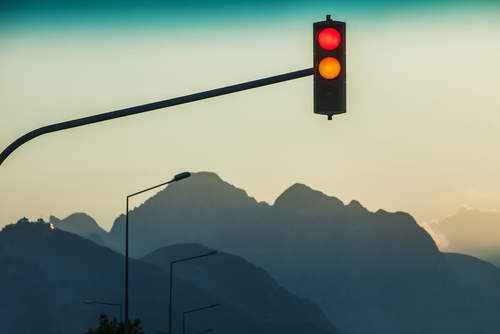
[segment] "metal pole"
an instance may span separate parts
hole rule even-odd
[[[120,308],[120,322],[122,322],[122,305],[117,303],[100,302],[96,301],[84,301],[85,304],[99,304],[108,305],[119,306]]]
[[[183,334],[185,334],[185,314],[202,310],[214,307],[220,306],[220,304],[218,303],[216,304],[215,304],[208,306],[192,310],[184,312],[183,315]]]
[[[128,269],[129,258],[128,247],[129,242],[128,235],[129,235],[128,230],[128,223],[129,201],[129,197],[132,195],[128,196],[127,195],[126,208],[126,232],[125,241],[126,245],[125,256],[125,334],[129,334],[129,319],[128,321],[129,310],[128,305],[129,307],[128,283],[128,274],[129,270]]]
[[[168,333],[171,334],[171,329],[172,311],[172,270],[173,262],[171,262],[170,265],[170,275],[169,294],[169,320]]]
[[[176,263],[190,260],[206,256],[214,255],[217,254],[217,251],[213,251],[206,254],[196,256],[179,260],[173,261],[170,264],[170,279],[169,300],[169,326],[168,333],[171,334],[172,312],[172,280],[173,264]]]
[[[154,110],[164,108],[205,99],[268,85],[313,75],[315,69],[313,68],[297,71],[244,83],[234,85],[194,94],[138,106],[82,118],[41,127],[26,134],[16,140],[0,153],[0,165],[15,150],[23,144],[32,139],[44,134],[104,121]]]
[[[120,308],[120,322],[123,322],[122,315],[123,311],[122,313],[122,306],[123,305],[119,304]]]
[[[129,282],[128,278],[129,268],[129,237],[128,226],[129,198],[131,197],[170,183],[182,180],[191,176],[190,172],[184,172],[173,176],[175,177],[171,180],[160,184],[146,189],[135,193],[131,195],[127,196],[126,205],[126,233],[125,240],[126,244],[125,257],[125,334],[129,334],[129,324],[128,320],[129,310]],[[169,332],[170,334],[170,327]]]

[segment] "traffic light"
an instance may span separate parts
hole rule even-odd
[[[328,14],[325,21],[313,23],[314,42],[314,113],[328,115],[328,119],[332,120],[332,115],[346,113],[346,42],[345,38],[346,26],[345,22],[333,21]]]

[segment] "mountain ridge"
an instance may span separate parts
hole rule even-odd
[[[266,270],[282,286],[302,298],[312,300],[341,331],[355,334],[376,333],[398,334],[402,332],[439,334],[451,331],[473,333],[479,328],[485,333],[495,333],[495,321],[487,318],[479,324],[472,319],[484,311],[481,305],[471,303],[470,298],[475,292],[461,282],[444,254],[439,251],[433,239],[409,214],[402,212],[391,213],[381,209],[371,213],[356,200],[346,205],[337,198],[328,196],[299,183],[291,186],[280,195],[272,206],[256,201],[211,173],[194,173],[191,178],[168,187],[157,195],[151,202],[154,206],[143,205],[130,212],[131,255],[140,256],[161,247],[182,243],[200,243],[210,248],[237,255]],[[118,242],[116,249],[123,249],[124,215],[116,219],[106,243]],[[216,205],[223,198],[230,198],[233,206],[224,201],[222,205]],[[465,266],[465,261],[457,261],[454,265]],[[460,309],[467,309],[468,313],[462,315]],[[455,320],[459,313],[461,322]]]

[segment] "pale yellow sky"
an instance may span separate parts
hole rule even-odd
[[[125,199],[127,195],[169,180],[173,175],[185,171],[212,171],[258,200],[271,203],[287,188],[298,181],[339,199],[346,204],[355,199],[370,210],[406,211],[422,223],[454,213],[463,205],[486,210],[500,210],[500,43],[500,17],[498,10],[451,11],[444,8],[422,16],[408,14],[379,19],[348,12],[333,19],[347,21],[347,54],[348,112],[330,120],[312,113],[312,78],[308,77],[276,85],[42,136],[22,146],[0,166],[0,226],[12,223],[25,216],[32,220],[53,215],[62,219],[74,212],[86,212],[108,231],[116,217],[125,211]],[[312,22],[324,20],[324,15],[306,13],[282,19],[281,24],[248,21],[241,25],[213,24],[209,27],[193,28],[156,25],[122,29],[101,27],[85,29],[77,25],[62,29],[51,28],[19,31],[0,29],[0,151],[25,133],[45,125],[312,67]]]

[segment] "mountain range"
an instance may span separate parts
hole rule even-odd
[[[302,184],[295,184],[280,195],[273,205],[258,202],[239,189],[223,181],[214,173],[195,173],[191,178],[170,185],[129,213],[130,253],[137,258],[169,245],[196,243],[231,254],[237,255],[265,270],[285,289],[316,304],[343,333],[395,333],[497,333],[500,323],[495,315],[500,311],[498,301],[498,268],[476,258],[440,252],[430,235],[408,214],[401,212],[390,213],[383,210],[370,212],[355,200],[346,205],[336,198],[327,196]],[[96,232],[108,246],[123,252],[124,241],[125,215],[116,218],[110,233]],[[466,268],[475,268],[477,275],[467,275]],[[487,286],[479,282],[491,282]]]

